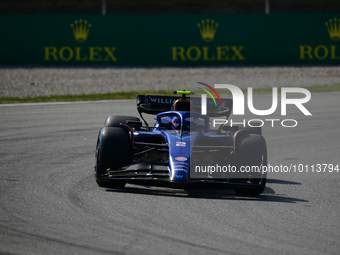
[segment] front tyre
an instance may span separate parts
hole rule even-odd
[[[236,150],[236,163],[239,170],[242,167],[254,167],[260,170],[262,166],[267,166],[267,151],[265,139],[261,135],[257,134],[246,134],[237,139]],[[259,173],[250,173],[250,178],[248,172],[247,180],[253,184],[257,184],[260,186],[252,187],[245,187],[235,188],[235,193],[243,195],[257,195],[261,194],[264,190],[266,185],[266,173],[263,174]]]
[[[115,180],[109,180],[105,179],[105,174],[106,176],[109,170],[113,170],[118,169],[124,166],[128,165],[131,159],[131,146],[130,137],[127,131],[122,128],[114,127],[106,127],[101,130],[99,135],[97,147],[96,152],[96,159],[95,172],[96,180],[97,184],[101,187],[114,188],[122,188],[127,184],[123,181]]]

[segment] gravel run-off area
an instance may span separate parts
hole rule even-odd
[[[62,95],[93,94],[102,94],[110,92],[158,90],[188,89],[193,82],[199,81],[206,82],[207,80],[215,82],[236,85],[241,88],[251,87],[255,88],[266,87],[293,86],[301,87],[315,85],[327,85],[336,83],[340,83],[340,66],[289,66],[285,67],[199,67],[185,68],[181,67],[139,68],[103,68],[91,67],[81,68],[77,67],[67,68],[52,68],[22,67],[18,68],[8,67],[4,67],[0,68],[0,97],[34,97],[39,96]]]

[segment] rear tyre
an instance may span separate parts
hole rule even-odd
[[[265,139],[261,135],[255,134],[246,134],[237,139],[236,150],[236,162],[238,169],[241,169],[241,166],[245,167],[249,167],[256,166],[259,170],[262,163],[265,167],[267,164],[267,151]],[[264,190],[266,185],[266,173],[261,177],[261,173],[247,172],[247,178],[243,181],[250,181],[254,184],[261,184],[255,188],[245,187],[235,188],[235,193],[243,195],[257,195],[261,194]]]
[[[126,120],[135,121],[140,121],[140,119],[136,117],[128,116],[110,116],[106,119],[105,123],[105,127],[119,127],[121,126],[120,123],[125,124],[127,124]],[[137,130],[139,129],[137,126]],[[134,124],[133,126],[135,126]]]
[[[245,130],[249,133],[251,134],[255,134],[262,135],[262,130],[261,123],[256,121],[252,121],[254,122],[251,122],[251,126],[252,125],[255,127],[247,126],[243,128],[239,128]]]
[[[96,180],[97,184],[101,187],[116,188],[122,188],[127,184],[123,181],[115,180],[105,180],[103,175],[107,174],[108,169],[113,170],[118,169],[129,164],[131,156],[131,146],[130,137],[127,131],[122,128],[114,127],[105,127],[100,131],[98,142],[96,154],[96,161],[95,172]]]

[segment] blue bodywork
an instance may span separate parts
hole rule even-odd
[[[142,127],[142,122],[135,120],[129,120],[129,116],[124,123],[118,123],[110,126],[107,121],[103,130],[111,127],[124,129],[129,136],[130,144],[130,152],[131,156],[129,162],[121,167],[113,168],[109,168],[102,174],[97,176],[97,183],[105,180],[114,182],[176,187],[184,187],[200,185],[209,185],[215,187],[221,185],[227,185],[233,187],[257,187],[262,185],[262,174],[260,182],[254,183],[250,183],[244,179],[240,181],[232,176],[227,174],[217,178],[207,175],[190,175],[191,167],[197,166],[212,165],[222,158],[224,165],[229,165],[236,166],[236,136],[241,133],[248,133],[243,130],[239,130],[221,126],[219,130],[210,130],[209,117],[198,113],[194,111],[171,111],[169,105],[173,103],[174,99],[166,101],[166,107],[161,99],[146,101],[147,97],[138,97],[137,102],[138,110],[146,125]],[[143,112],[156,115],[156,121],[153,126],[149,126],[140,113]],[[227,107],[215,110],[216,116],[229,116],[231,107]],[[104,132],[100,132],[98,141],[104,141]],[[225,104],[231,101],[221,101]],[[178,123],[180,119],[180,125],[173,125]],[[167,106],[169,110],[164,110]],[[113,146],[119,146],[114,143]],[[264,161],[262,157],[262,166]],[[150,102],[154,102],[153,106]]]
[[[204,129],[209,129],[209,118],[196,113],[179,111],[174,111],[172,112],[165,112],[157,115],[157,120],[155,124],[155,128],[152,132],[160,133],[164,137],[167,144],[169,148],[169,182],[175,182],[184,183],[190,181],[190,157],[192,154],[192,147],[190,142],[196,140],[200,133],[198,132],[193,132],[185,129],[184,121],[189,118],[194,122],[196,118],[204,118]],[[163,124],[161,118],[168,117],[164,124],[170,123],[171,118],[176,117],[180,117],[181,121],[181,125],[179,130],[175,130],[167,129],[163,130],[159,128]]]
[[[197,113],[184,111],[170,111],[157,114],[156,122],[153,129],[150,131],[140,131],[136,132],[134,138],[137,143],[142,137],[145,141],[154,136],[162,136],[168,147],[168,161],[169,177],[167,181],[176,184],[176,183],[181,184],[189,183],[193,181],[190,177],[190,164],[193,150],[193,146],[196,142],[198,140],[203,137],[211,139],[223,140],[225,145],[233,146],[233,140],[232,136],[228,137],[225,135],[213,135],[210,130],[209,121],[209,117]],[[175,117],[179,117],[181,121],[180,129],[173,129],[171,125],[171,120]],[[187,127],[188,121],[190,124],[190,129]]]

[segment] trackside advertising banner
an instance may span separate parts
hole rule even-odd
[[[234,65],[257,64],[340,64],[340,13],[327,14],[235,14],[221,15],[217,14],[193,15],[112,15],[108,16],[94,15],[0,15],[1,32],[0,49],[0,65],[28,65],[26,64],[53,66],[59,65],[79,66],[83,65],[132,66],[140,65],[165,66]]]

